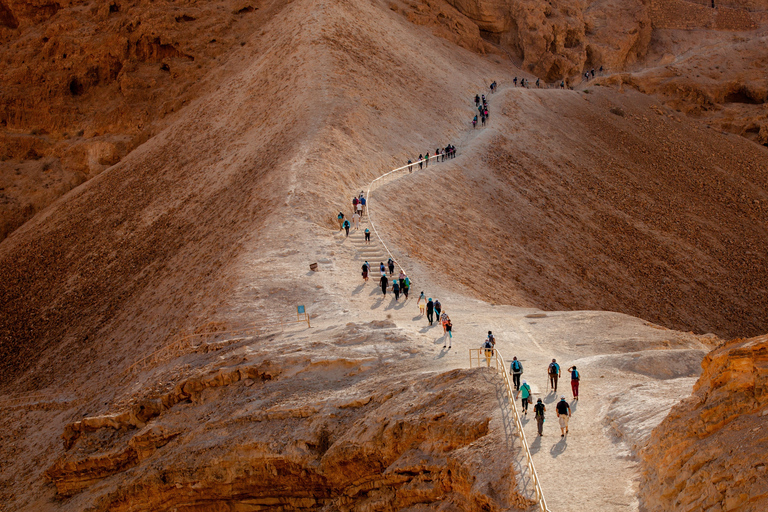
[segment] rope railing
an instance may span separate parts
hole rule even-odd
[[[473,361],[479,367],[484,361],[489,368],[493,364],[498,371],[502,374],[509,401],[511,403],[515,425],[522,443],[524,452],[534,486],[539,508],[541,512],[551,512],[547,507],[545,499],[538,475],[536,471],[530,449],[517,408],[515,400],[515,394],[506,368],[506,364],[503,358],[497,349],[488,349],[469,349],[470,361],[470,368],[473,367]]]

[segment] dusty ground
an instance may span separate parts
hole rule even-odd
[[[417,431],[423,408],[407,398],[445,385],[438,374],[468,367],[468,353],[493,329],[504,357],[519,356],[537,396],[546,396],[544,370],[550,358],[583,370],[582,392],[567,441],[556,436],[551,410],[545,436],[532,447],[552,509],[609,510],[636,509],[637,467],[630,455],[673,404],[687,394],[712,338],[679,332],[619,313],[582,311],[586,308],[616,309],[699,333],[762,329],[761,299],[765,150],[685,122],[640,94],[596,88],[590,92],[510,89],[511,77],[522,73],[497,56],[481,57],[453,45],[380,3],[317,4],[300,1],[285,6],[279,21],[267,22],[238,52],[224,59],[217,89],[181,109],[165,129],[112,167],[63,197],[0,243],[0,346],[2,350],[2,458],[1,491],[8,510],[152,509],[152,489],[169,493],[168,508],[193,498],[196,506],[226,506],[255,496],[218,489],[214,482],[243,483],[250,461],[275,476],[266,459],[288,461],[293,475],[318,468],[319,425],[334,423],[339,432],[367,416],[337,412],[359,397],[399,390],[405,422]],[[347,239],[333,228],[335,213],[375,177],[419,154],[450,142],[459,146],[459,157],[388,184],[373,193],[385,240],[415,282],[409,302],[394,302],[360,277],[361,262],[386,259],[381,246],[363,247],[360,232]],[[59,437],[76,420],[125,411],[141,399],[162,397],[188,378],[218,380],[206,373],[258,361],[280,362],[294,354],[302,362],[285,364],[275,401],[265,402],[264,387],[233,380],[224,390],[201,391],[164,410],[173,416],[85,435],[68,453]],[[469,424],[488,417],[490,428],[458,467],[471,468],[496,445],[516,454],[506,401],[488,372],[468,372],[462,385],[487,394],[479,407],[439,404],[448,420],[464,415]],[[367,474],[412,476],[427,466],[435,478],[408,489],[405,500],[421,494],[432,507],[470,497],[478,508],[494,494],[463,479],[450,500],[443,500],[433,482],[445,482],[444,465],[418,461],[388,433],[385,445],[398,448]],[[216,352],[176,354],[138,374],[125,373],[134,362],[188,333],[253,324],[270,327],[271,336],[247,337]],[[343,451],[340,444],[329,499],[351,498],[350,507],[399,502],[348,481],[369,448]],[[420,290],[440,299],[456,326],[453,348],[444,350],[442,332],[419,318],[415,298]],[[491,126],[471,131],[471,98],[493,78],[504,87],[491,101]],[[45,471],[62,479],[82,477],[89,485],[71,498],[59,498]],[[532,492],[519,458],[511,462],[522,477],[494,507],[503,508]],[[275,322],[292,316],[296,304],[308,306],[313,328],[275,329]],[[224,460],[234,462],[230,481],[209,468]],[[417,449],[432,455],[446,446],[418,438]],[[185,430],[171,441],[151,428],[164,425]],[[95,465],[93,481],[75,471],[83,461]],[[318,372],[292,388],[305,364]],[[167,461],[184,469],[181,475],[162,473]],[[234,445],[249,452],[240,459],[225,451]],[[140,461],[133,453],[152,445],[151,454]],[[495,472],[478,479],[481,484],[499,479]],[[571,488],[578,501],[557,491]],[[255,448],[252,439],[274,439]],[[531,440],[536,425],[525,423]]]

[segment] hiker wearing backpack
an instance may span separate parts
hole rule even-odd
[[[349,234],[350,224],[349,220],[344,220],[343,225],[344,228],[346,232],[346,236],[347,238]]]
[[[382,274],[380,281],[380,283],[383,295],[386,295],[387,291],[388,284],[388,280],[386,276],[386,274]]]
[[[363,276],[365,282],[369,281],[368,280],[368,274],[370,269],[370,265],[366,260],[362,266],[362,278]]]
[[[491,333],[493,332],[489,330],[488,332],[487,341],[489,341],[490,342],[492,347],[495,347],[496,342],[495,340],[495,336]]]
[[[546,408],[540,397],[534,407],[534,416],[537,423],[538,435],[543,437],[543,426],[545,419],[544,415]]]
[[[409,278],[406,274],[402,287],[401,285],[401,291],[407,301],[408,297],[408,296],[411,283]]]
[[[483,344],[484,353],[486,357],[487,363],[487,367],[490,367],[491,358],[493,357],[494,353],[494,345],[488,337]]]
[[[366,202],[366,198],[361,194],[359,202],[359,206],[358,210],[360,214],[361,218],[365,213]]]
[[[383,277],[386,274],[384,262],[380,262],[380,272]]]
[[[569,370],[571,374],[571,383],[572,391],[574,399],[578,400],[580,375],[576,368],[576,366],[572,366]]]
[[[340,211],[337,216],[338,224],[339,222],[340,232],[343,228],[344,216],[344,214]]]
[[[524,415],[527,415],[528,405],[532,402],[531,393],[531,389],[527,382],[523,381],[521,388],[520,386],[521,401],[521,405]]]
[[[392,290],[395,296],[395,300],[397,301],[399,300],[400,290],[400,285],[398,280],[397,279],[393,279],[393,288]]]
[[[440,321],[441,309],[442,311],[442,306],[439,300],[435,299],[433,307],[434,307],[435,317],[436,321]]]
[[[366,244],[370,244],[370,231],[367,227],[364,232],[365,236],[365,240]]]
[[[560,376],[560,368],[555,359],[553,358],[551,362],[548,367],[548,373],[549,381],[550,385],[555,393],[557,392],[557,386],[558,380]]]
[[[565,396],[561,396],[561,400],[557,403],[556,410],[561,430],[561,437],[564,437],[568,432],[568,427],[569,419],[571,415],[571,410],[569,405],[566,401]]]
[[[523,367],[520,361],[514,355],[510,368],[510,372],[513,377],[513,383],[517,392],[520,388],[520,382],[521,376],[523,372]]]
[[[426,308],[427,320],[429,321],[429,325],[431,326],[433,322],[434,306],[434,302],[433,304],[432,298],[429,298],[426,304]]]

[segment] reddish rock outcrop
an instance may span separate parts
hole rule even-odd
[[[738,339],[725,344],[712,352],[702,362],[703,372],[690,397],[677,406],[653,433],[647,447],[642,452],[643,469],[642,498],[645,509],[651,512],[672,510],[689,511],[707,510],[728,511],[755,511],[768,509],[768,336],[744,340]]]

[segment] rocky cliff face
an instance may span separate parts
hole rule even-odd
[[[703,372],[690,398],[679,404],[653,433],[647,447],[642,451],[643,477],[641,497],[647,511],[681,510],[754,511],[768,509],[768,364],[768,336],[729,342],[710,353],[702,362]]]

